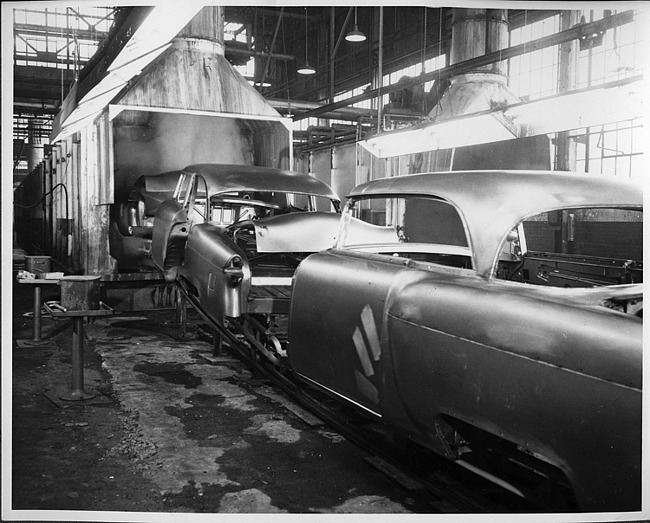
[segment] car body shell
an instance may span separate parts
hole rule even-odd
[[[161,204],[156,215],[153,234],[153,260],[170,281],[180,279],[190,290],[208,315],[219,322],[225,317],[237,317],[247,313],[268,313],[287,312],[292,277],[298,258],[289,264],[275,260],[287,253],[302,254],[316,252],[332,245],[339,227],[339,198],[328,185],[311,176],[284,170],[249,166],[218,164],[199,164],[186,167],[182,173],[191,180],[185,185],[191,188],[185,197],[177,190],[175,197]],[[196,220],[192,210],[193,202],[200,198],[229,200],[227,196],[242,193],[272,193],[276,195],[290,194],[323,199],[329,202],[333,211],[292,212],[253,220],[245,220],[241,225],[242,234],[253,247],[246,247],[242,238],[225,226],[211,223],[210,219]],[[259,263],[251,260],[250,248],[260,259]]]
[[[642,209],[642,192],[638,184],[565,173],[485,171],[423,174],[373,181],[355,188],[349,196],[352,202],[372,196],[426,195],[444,200],[455,207],[464,222],[472,268],[452,267],[344,247],[345,232],[339,233],[336,247],[307,257],[295,272],[290,313],[288,353],[292,369],[306,380],[372,414],[419,443],[451,459],[467,464],[466,457],[449,436],[450,427],[466,437],[478,434],[509,444],[524,458],[532,456],[541,469],[549,465],[567,479],[579,510],[640,510],[641,485],[642,318],[614,309],[607,304],[642,301],[642,284],[560,289],[497,279],[498,256],[509,233],[521,220],[544,211],[588,206]],[[356,220],[348,213],[343,213],[342,231]]]

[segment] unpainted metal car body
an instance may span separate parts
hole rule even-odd
[[[336,238],[340,220],[340,200],[327,184],[309,175],[278,169],[251,166],[219,164],[199,164],[186,167],[180,176],[173,198],[160,205],[154,221],[152,259],[164,273],[168,281],[179,281],[208,317],[222,324],[225,317],[236,318],[249,314],[284,314],[288,312],[291,281],[295,269],[305,256],[331,246]]]
[[[154,217],[159,205],[173,196],[181,170],[177,170],[158,174],[140,176],[121,199],[112,208],[109,236],[111,255],[117,260],[119,270],[151,271],[156,268],[151,259],[151,245]]]
[[[633,511],[641,509],[642,300],[642,189],[634,184],[603,177],[551,172],[471,171],[412,175],[367,182],[351,192],[334,248],[307,257],[295,272],[289,316],[288,356],[291,367],[303,380],[362,409],[413,441],[528,498],[564,510],[597,511]],[[375,229],[376,237],[349,237],[348,232],[360,221]]]

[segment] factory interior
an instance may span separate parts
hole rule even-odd
[[[490,2],[389,5],[170,2],[114,6],[82,0],[77,2],[2,2],[3,103],[2,281],[13,300],[3,300],[2,514],[5,521],[191,521],[193,517],[326,517],[367,514],[557,521],[647,520],[650,500],[640,449],[649,424],[641,426],[642,364],[642,185],[649,141],[644,121],[649,99],[644,69],[648,53],[648,2]],[[557,249],[523,270],[525,243],[506,218],[521,208],[522,221],[543,211]],[[410,257],[392,245],[386,270],[378,259],[379,228],[398,220],[398,207],[410,236],[397,226],[399,242],[446,244],[440,259]],[[607,253],[577,255],[578,236],[589,234],[592,220],[608,234],[596,244]],[[513,246],[508,281],[498,281],[504,250],[484,256],[480,250],[503,238]],[[511,367],[497,369],[500,358],[471,360],[487,347],[510,355],[513,337],[523,349]],[[409,202],[429,191],[433,202],[450,201],[460,219]],[[365,248],[343,256],[357,220]],[[268,265],[253,265],[249,232],[256,231],[256,257],[266,249]],[[583,439],[592,411],[621,418],[594,417],[593,443]],[[518,414],[527,401],[549,406],[539,415]],[[393,198],[401,190],[402,203],[372,204],[371,197]],[[592,347],[593,361],[563,354]],[[472,390],[472,410],[452,392]],[[561,274],[569,261],[592,273]],[[518,368],[520,392],[504,392]],[[582,200],[593,196],[595,211],[581,213]],[[519,362],[547,362],[538,374]],[[350,346],[354,359],[332,349],[328,347]],[[283,193],[290,193],[288,208],[277,204]],[[559,332],[566,344],[548,348]],[[502,374],[482,380],[479,369]],[[441,401],[439,412],[421,406]],[[446,241],[457,232],[468,239]],[[442,239],[430,232],[439,223]]]

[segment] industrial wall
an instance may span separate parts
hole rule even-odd
[[[17,240],[29,254],[45,254],[51,257],[56,264],[70,273],[101,274],[114,271],[116,262],[109,255],[109,232],[110,205],[113,200],[113,185],[107,183],[107,173],[112,171],[112,156],[107,153],[111,148],[107,117],[103,114],[92,124],[53,146],[51,154],[40,164],[32,172],[15,192],[15,200],[18,204],[15,215]]]
[[[253,165],[252,136],[235,119],[200,115],[172,114],[136,111],[123,111],[113,121],[113,131],[116,193],[121,194],[131,186],[137,178],[143,175],[152,175],[182,168],[193,163],[227,163]]]

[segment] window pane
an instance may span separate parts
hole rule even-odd
[[[609,158],[604,158],[602,162],[601,173],[609,175],[616,175],[616,158]]]
[[[631,158],[628,156],[621,156],[616,159],[616,166],[615,175],[622,177],[629,177],[630,175]]]

